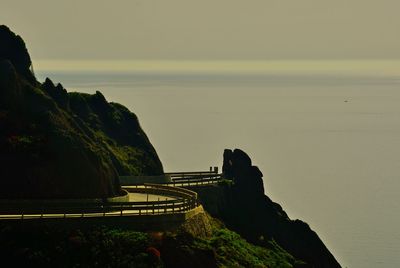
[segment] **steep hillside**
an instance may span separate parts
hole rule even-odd
[[[249,156],[244,152],[238,149],[233,150],[225,150],[224,155],[224,163],[223,170],[225,177],[233,180],[233,182],[227,181],[217,186],[215,185],[207,187],[195,187],[191,188],[197,192],[204,207],[211,215],[223,221],[229,229],[239,233],[241,236],[251,243],[262,246],[267,246],[272,240],[296,258],[306,262],[302,267],[308,267],[335,268],[340,267],[340,265],[315,232],[310,228],[308,224],[300,220],[291,220],[279,204],[272,201],[269,197],[264,194],[264,188],[262,179],[263,175],[261,171],[256,166],[252,166],[252,162]]]
[[[49,78],[42,84],[37,81],[30,70],[31,60],[22,38],[14,34],[5,26],[0,26],[0,198],[71,198],[108,197],[118,195],[120,191],[118,175],[157,175],[163,173],[162,165],[154,149],[139,124],[137,117],[126,108],[116,103],[108,103],[100,91],[93,95],[78,93],[68,93],[61,84],[54,85]]]

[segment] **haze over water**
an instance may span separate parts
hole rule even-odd
[[[138,116],[141,124],[157,151],[166,171],[204,170],[211,166],[222,166],[222,153],[225,148],[240,148],[247,152],[263,173],[266,194],[281,205],[292,219],[299,218],[310,224],[343,267],[400,267],[400,214],[400,179],[400,61],[336,61],[210,62],[157,62],[153,61],[131,62],[97,62],[43,61],[36,65],[37,76],[42,82],[47,75],[55,82],[61,82],[67,90],[93,93],[99,89],[108,100],[118,102],[126,106]]]

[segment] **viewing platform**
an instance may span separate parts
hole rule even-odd
[[[95,220],[100,223],[106,224],[111,221],[115,224],[131,225],[144,229],[148,228],[163,229],[177,225],[204,211],[198,200],[197,193],[183,187],[210,185],[217,183],[223,179],[223,175],[218,173],[218,168],[210,169],[210,171],[192,172],[173,172],[162,174],[163,179],[168,178],[164,183],[139,183],[145,176],[136,177],[132,176],[121,178],[121,186],[125,194],[115,198],[101,199],[27,200],[0,200],[0,221],[36,221],[53,222],[60,220],[74,222],[81,224],[86,221],[92,222]]]
[[[216,184],[223,179],[223,174],[218,173],[218,167],[210,167],[210,171],[188,172],[168,172],[158,176],[120,176],[120,182],[122,186],[140,185],[144,183],[153,183],[166,185],[170,186],[174,186],[185,187],[207,185],[212,184]]]

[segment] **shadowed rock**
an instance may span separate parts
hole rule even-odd
[[[213,216],[219,218],[231,229],[239,233],[250,242],[267,247],[265,241],[273,239],[283,248],[295,257],[306,262],[302,267],[313,267],[332,268],[341,267],[314,231],[305,223],[300,220],[290,220],[288,216],[279,204],[273,202],[269,197],[265,195],[262,178],[263,174],[256,166],[252,166],[250,157],[244,152],[238,149],[233,150],[227,149],[224,151],[223,172],[225,177],[233,179],[234,184],[232,186],[203,188],[195,188],[206,210]]]
[[[30,70],[30,67],[32,63],[30,56],[23,40],[21,37],[13,33],[8,27],[4,25],[0,25],[0,60],[9,60],[14,66],[18,73],[22,75],[27,79],[31,81],[35,80]]]
[[[137,117],[122,105],[107,102],[104,96],[99,92],[93,95],[78,93],[68,93],[60,83],[56,85],[48,78],[42,85],[35,79],[29,68],[31,64],[30,56],[22,39],[13,33],[5,26],[0,26],[0,198],[102,198],[120,195],[119,174],[146,175],[158,175],[163,173],[162,165],[154,149],[139,124]]]
[[[232,153],[232,150],[226,149],[224,152],[223,171],[225,178],[232,178],[236,186],[243,194],[245,193],[254,196],[264,196],[264,190],[262,178],[263,176],[262,172],[257,167],[253,166],[250,157],[243,151],[239,149],[235,149]]]
[[[47,77],[45,81],[41,86],[41,88],[57,102],[58,106],[64,109],[69,110],[69,99],[68,94],[66,90],[60,83],[55,86],[52,81],[48,78]]]

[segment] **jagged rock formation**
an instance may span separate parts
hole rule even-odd
[[[30,56],[23,40],[21,37],[13,33],[8,27],[4,25],[0,25],[0,60],[8,59],[13,65],[16,71],[27,79],[31,82],[36,81],[29,69],[32,63]]]
[[[223,170],[225,177],[234,180],[232,185],[204,187],[193,188],[197,191],[205,209],[213,216],[219,218],[226,224],[229,229],[236,231],[249,241],[255,244],[267,246],[266,242],[272,239],[276,241],[279,245],[295,257],[308,263],[300,267],[341,267],[314,231],[305,223],[300,220],[290,220],[286,213],[279,204],[275,203],[268,197],[264,194],[264,190],[261,171],[256,167],[252,165],[250,157],[240,149],[233,150],[224,150],[224,162]]]
[[[118,195],[120,191],[118,175],[158,175],[163,173],[162,165],[154,149],[139,124],[137,117],[126,108],[116,103],[108,103],[100,91],[93,95],[77,93],[68,93],[60,83],[56,85],[48,78],[42,85],[36,80],[30,70],[31,60],[22,38],[14,34],[5,26],[0,26],[0,198],[75,198],[108,197]]]

